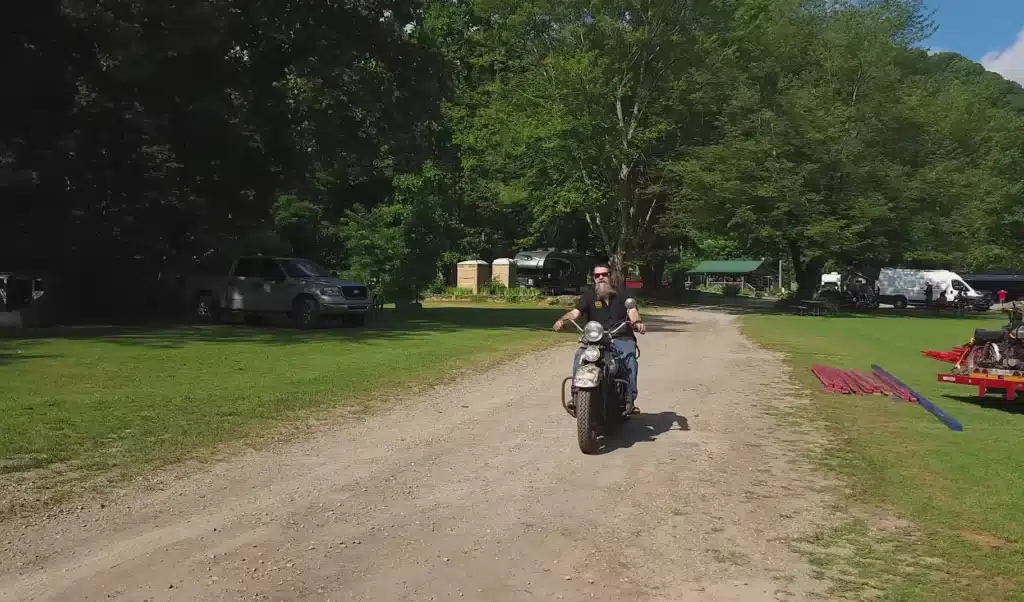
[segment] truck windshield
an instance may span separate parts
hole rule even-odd
[[[313,261],[301,259],[284,259],[279,261],[289,278],[299,278],[332,277],[331,272],[322,266]]]

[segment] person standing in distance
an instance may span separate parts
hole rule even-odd
[[[627,414],[638,413],[635,403],[638,396],[638,364],[636,356],[637,347],[634,331],[645,334],[646,330],[638,311],[635,307],[627,310],[625,305],[626,295],[621,294],[612,282],[610,268],[607,264],[599,263],[593,268],[594,287],[581,295],[577,307],[569,311],[554,323],[554,331],[562,330],[567,320],[578,320],[582,317],[587,321],[596,321],[602,324],[606,332],[610,332],[626,321],[630,322],[631,328],[622,328],[613,336],[612,347],[620,357],[626,370],[630,387],[631,401],[627,405]],[[584,348],[579,348],[574,356],[572,372],[575,377]]]

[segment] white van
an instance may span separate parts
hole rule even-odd
[[[905,308],[909,305],[925,305],[925,290],[928,284],[933,286],[932,301],[936,301],[943,292],[947,292],[947,299],[951,301],[959,290],[965,291],[972,308],[982,311],[987,310],[991,304],[987,296],[976,291],[956,273],[948,270],[923,270],[917,269],[883,268],[876,282],[880,302],[893,305],[897,309]]]

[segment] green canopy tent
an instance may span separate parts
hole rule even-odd
[[[752,288],[765,290],[774,287],[776,279],[772,272],[771,267],[763,260],[720,260],[704,261],[686,273],[688,281],[695,277],[699,278],[705,285],[733,283],[738,283],[743,287],[749,286]]]

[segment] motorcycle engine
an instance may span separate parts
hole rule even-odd
[[[609,374],[614,377],[618,374],[620,367],[620,363],[618,359],[613,354],[609,354],[606,364]]]
[[[1003,353],[1002,361],[1000,363],[1000,367],[1014,370],[1018,370],[1024,367],[1024,345],[1017,341],[1013,341],[1000,346]]]
[[[1002,370],[1024,370],[1024,344],[1017,341],[1005,341],[988,345],[975,357],[977,368],[982,368]]]

